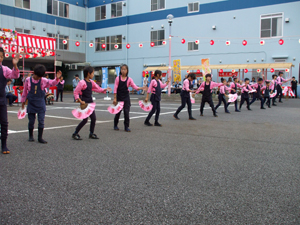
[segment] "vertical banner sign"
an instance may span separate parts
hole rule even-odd
[[[120,67],[115,67],[116,75],[119,76],[120,74]]]
[[[172,81],[176,82],[177,81],[181,82],[181,64],[180,59],[176,60],[173,60],[173,70],[174,80]]]
[[[102,70],[102,83],[101,87],[105,89],[107,88],[108,80],[108,68],[107,67],[103,67]]]
[[[203,77],[204,82],[205,80],[205,75],[211,73],[209,61],[209,59],[201,59],[202,69]]]

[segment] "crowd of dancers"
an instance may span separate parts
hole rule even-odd
[[[194,91],[192,83],[196,78],[196,74],[190,73],[184,81],[181,93],[181,105],[173,115],[176,120],[180,120],[178,116],[182,109],[187,105],[189,120],[196,120],[192,115],[192,107],[191,98],[194,98],[195,94],[201,93],[202,97],[200,109],[200,116],[203,116],[203,110],[206,102],[209,104],[215,117],[217,117],[217,110],[222,103],[224,104],[225,113],[230,113],[228,109],[229,103],[226,102],[227,93],[235,94],[241,91],[241,98],[239,108],[237,99],[234,101],[235,107],[235,112],[240,112],[244,103],[247,102],[247,109],[251,111],[250,107],[257,99],[261,101],[261,109],[265,109],[265,103],[269,108],[276,105],[276,98],[282,103],[282,84],[289,81],[282,77],[283,73],[281,71],[278,76],[274,74],[271,81],[259,78],[257,83],[250,85],[248,77],[241,85],[237,77],[233,77],[233,81],[230,85],[224,78],[221,83],[213,82],[211,74],[206,74],[204,82]],[[120,101],[124,102],[123,109],[115,115],[113,127],[114,131],[119,131],[118,123],[122,110],[124,113],[124,131],[130,132],[130,119],[129,115],[131,103],[129,92],[129,86],[138,91],[139,90],[147,91],[145,102],[149,102],[149,95],[151,94],[150,100],[153,107],[149,114],[144,122],[145,126],[153,126],[150,121],[155,112],[154,126],[162,126],[159,122],[161,94],[163,89],[171,82],[170,77],[166,83],[162,83],[162,72],[158,70],[155,71],[149,87],[138,87],[128,75],[129,69],[127,65],[122,65],[119,76],[115,80],[113,105],[115,105]],[[35,141],[33,133],[36,116],[38,121],[38,142],[44,144],[48,143],[43,139],[44,123],[46,109],[45,96],[47,88],[58,85],[60,94],[62,95],[63,80],[61,71],[57,72],[55,79],[51,80],[45,78],[46,70],[45,66],[37,64],[34,68],[34,74],[25,79],[24,87],[21,100],[23,110],[27,101],[29,142]],[[9,154],[10,150],[7,147],[8,124],[7,117],[7,103],[5,89],[8,79],[17,79],[20,75],[17,65],[19,59],[18,55],[12,60],[13,66],[12,70],[7,67],[2,65],[4,54],[4,50],[0,47],[0,112],[1,134],[1,148],[3,154]],[[74,93],[74,100],[81,105],[85,105],[93,102],[92,92],[105,93],[113,90],[110,88],[103,89],[93,81],[94,71],[93,67],[88,66],[84,68],[84,80],[78,80]],[[96,114],[94,110],[89,116],[91,120],[89,138],[92,139],[99,139],[97,135],[94,133],[96,121]],[[72,135],[73,139],[78,140],[82,139],[79,133],[88,120],[88,118],[84,118],[78,125]],[[214,88],[219,88],[219,93],[218,97],[219,103],[214,107],[212,93]],[[253,91],[253,97],[251,103],[249,92]],[[276,96],[271,99],[270,95],[276,92]]]

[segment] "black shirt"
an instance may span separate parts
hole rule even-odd
[[[292,88],[296,88],[297,87],[297,83],[298,83],[296,79],[295,81],[291,81],[292,87]]]

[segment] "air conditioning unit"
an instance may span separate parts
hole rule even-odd
[[[77,64],[71,64],[70,69],[72,70],[76,70],[77,68]]]

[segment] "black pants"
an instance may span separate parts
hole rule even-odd
[[[206,97],[202,97],[202,99],[200,109],[200,113],[203,114],[203,110],[206,102],[209,104],[212,110],[214,115],[216,114],[216,110],[215,110],[214,106],[211,95],[210,97],[204,98]]]
[[[7,106],[5,105],[0,105],[0,116],[1,132],[1,139],[6,140],[8,135],[8,127],[7,110]]]
[[[9,105],[13,105],[11,104],[16,101],[18,97],[12,94],[13,93],[8,93],[6,96],[7,99],[8,97],[9,101]]]
[[[249,95],[245,95],[243,92],[241,96],[240,108],[241,110],[241,108],[245,101],[246,101],[248,110],[250,106]]]
[[[225,97],[225,95],[223,94],[219,94],[219,97],[218,95],[219,102],[215,108],[215,110],[217,110],[219,106],[220,106],[223,101],[224,104],[224,108],[226,113],[228,111],[227,107],[227,103]]]
[[[130,100],[126,100],[125,102],[124,100],[124,105],[123,110],[119,112],[119,113],[115,115],[114,122],[114,126],[117,126],[118,125],[120,116],[122,111],[124,112],[124,124],[125,128],[128,128],[129,126],[130,121],[129,117],[130,107]]]
[[[282,96],[282,90],[281,86],[278,86],[277,89],[277,93],[276,98],[279,98],[279,102],[281,102]]]
[[[176,116],[180,113],[183,108],[185,108],[186,104],[188,105],[188,110],[189,118],[193,117],[192,116],[192,109],[191,111],[192,106],[190,97],[189,92],[187,96],[183,95],[181,97],[181,105],[177,110],[175,113]]]
[[[293,93],[295,94],[295,98],[297,98],[297,86],[296,88],[292,88]]]
[[[238,101],[236,101],[238,100],[234,101],[235,107],[236,112],[238,109]],[[232,102],[230,102],[228,103],[227,104],[227,109],[228,107],[231,103]]]
[[[57,90],[56,102],[57,100],[58,102],[59,96],[60,94],[60,100],[63,101],[63,90]]]
[[[274,105],[276,100],[277,94],[272,98],[272,104]],[[275,89],[274,88],[273,93],[275,93]]]
[[[270,107],[270,102],[271,104],[270,99],[270,97],[264,97],[263,104],[266,103],[267,106]]]
[[[96,116],[95,109],[92,114],[89,116],[91,120],[90,129],[90,133],[94,133],[95,126],[96,122]],[[79,132],[86,123],[87,123],[88,119],[87,117],[86,119],[82,120],[76,128],[76,133],[80,133]]]
[[[28,129],[34,129],[34,126],[36,117],[36,113],[28,113],[28,117],[29,121],[28,125]],[[38,128],[44,128],[44,124],[45,112],[40,112],[42,113],[37,113],[38,115]]]
[[[261,102],[261,108],[262,108],[264,103],[263,98],[260,94],[259,96],[257,93],[253,95],[253,98],[251,102],[250,101],[250,105],[256,101],[258,98]]]
[[[153,106],[153,107],[145,121],[145,122],[149,122],[154,113],[156,113],[155,118],[155,123],[157,123],[159,119],[160,109],[160,101],[158,101],[152,100],[151,102]]]

